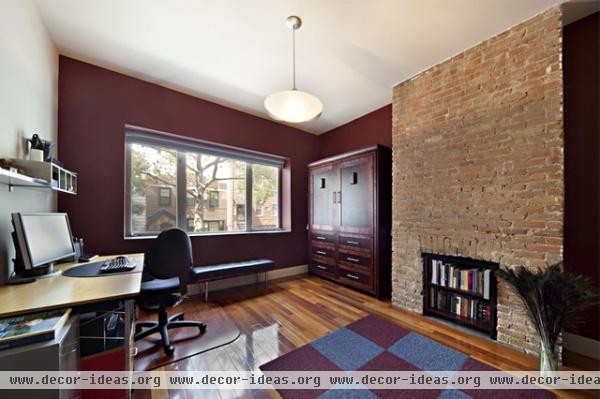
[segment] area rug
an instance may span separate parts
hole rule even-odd
[[[136,341],[137,354],[135,358],[135,371],[146,371],[155,369],[233,342],[240,336],[240,330],[223,309],[219,305],[189,303],[172,311],[184,311],[187,320],[199,320],[204,322],[207,326],[205,333],[200,335],[197,328],[180,328],[169,330],[171,342],[175,349],[173,356],[167,356],[163,351],[159,334],[154,334],[143,339]],[[148,313],[141,316],[141,320],[152,320],[156,319],[156,314]]]
[[[370,315],[351,324],[284,355],[259,367],[264,371],[493,371],[497,370],[449,347],[374,315]],[[421,399],[478,398],[555,398],[554,394],[546,390],[459,390],[455,389],[405,390],[334,390],[279,390],[284,399],[332,399],[336,398],[367,399],[417,398]]]

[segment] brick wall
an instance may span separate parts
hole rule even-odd
[[[562,259],[563,231],[563,129],[561,52],[562,12],[560,7],[555,7],[443,62],[396,86],[393,93],[393,302],[396,306],[415,312],[422,312],[422,252],[454,255],[497,262],[504,268],[519,265],[544,267]],[[530,353],[538,352],[538,341],[520,300],[500,282],[498,289],[498,340]]]

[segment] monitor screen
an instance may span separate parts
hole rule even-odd
[[[17,216],[19,223],[15,223],[15,227],[20,230],[21,240],[22,251],[23,255],[29,257],[28,261],[24,259],[26,266],[35,267],[41,267],[53,262],[66,258],[75,254],[69,222],[67,214],[61,213],[44,213],[32,214],[21,213],[13,215],[13,219]]]

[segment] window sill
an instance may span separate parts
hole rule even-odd
[[[190,233],[187,235],[191,238],[196,237],[203,237],[226,236],[251,235],[260,234],[280,234],[291,233],[292,231],[288,229],[278,229],[276,230],[258,230],[250,231],[228,232],[197,233]],[[127,240],[135,240],[154,239],[159,235],[144,235],[142,236],[125,236],[124,239]]]

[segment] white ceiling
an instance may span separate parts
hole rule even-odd
[[[554,0],[211,0],[34,0],[37,8],[60,53],[266,118],[263,101],[269,93],[291,88],[291,32],[285,25],[286,17],[293,14],[301,16],[305,24],[297,33],[297,87],[318,96],[324,104],[324,112],[318,120],[297,127],[318,134],[348,122],[391,102],[392,86],[560,2]]]

